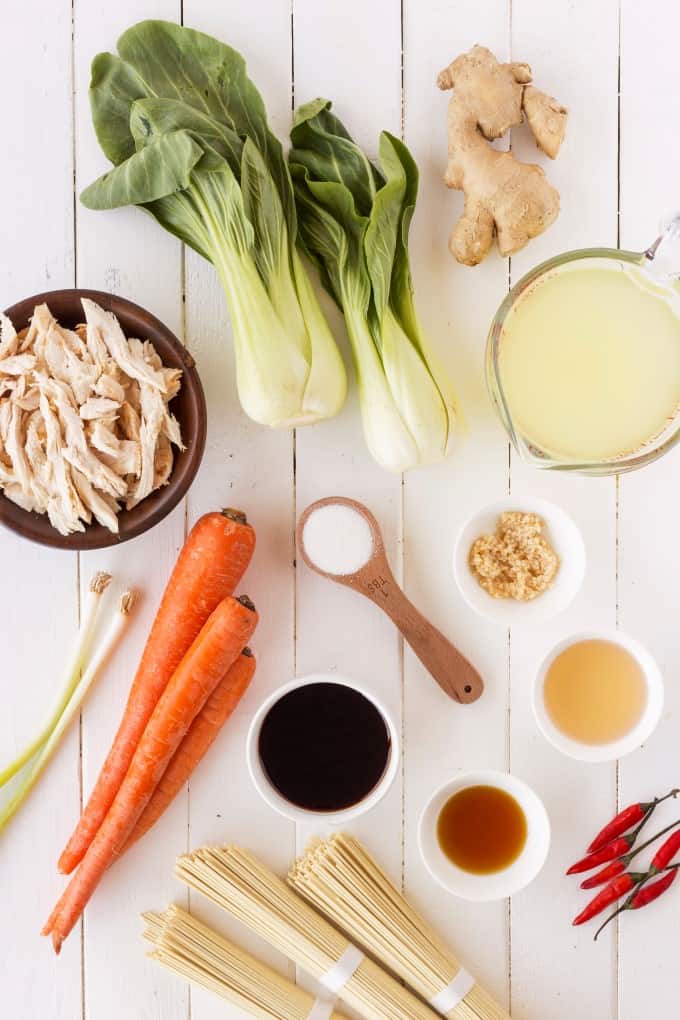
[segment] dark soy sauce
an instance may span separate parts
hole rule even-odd
[[[344,685],[320,682],[292,690],[275,703],[265,717],[259,734],[259,754],[264,771],[277,791],[292,804],[308,810],[330,812],[346,809],[360,802],[374,789],[385,773],[390,753],[390,735],[383,716],[370,700],[357,691]]]

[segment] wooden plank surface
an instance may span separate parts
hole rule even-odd
[[[3,11],[2,95],[21,97],[2,108],[7,146],[0,164],[0,221],[11,246],[0,263],[0,306],[50,286],[93,286],[131,297],[163,319],[191,348],[204,382],[209,408],[209,438],[203,467],[184,505],[148,535],[113,551],[78,556],[36,548],[2,532],[3,659],[0,674],[0,759],[10,759],[43,716],[77,625],[80,600],[92,571],[109,566],[119,583],[138,586],[143,597],[129,634],[105,674],[40,786],[0,841],[4,918],[0,926],[0,973],[7,1016],[56,1020],[209,1020],[242,1015],[204,993],[190,989],[145,959],[138,912],[188,898],[171,873],[175,854],[204,841],[242,842],[283,872],[313,832],[275,815],[259,800],[247,775],[243,749],[249,720],[262,698],[292,676],[325,671],[352,676],[383,699],[403,733],[402,774],[383,803],[352,826],[483,981],[519,1020],[628,1020],[677,1012],[680,1002],[677,962],[677,897],[630,917],[593,946],[590,929],[575,933],[569,923],[583,899],[562,873],[588,837],[620,804],[662,793],[677,781],[675,670],[680,660],[676,635],[678,452],[622,481],[541,474],[513,458],[484,390],[483,351],[489,320],[509,286],[534,264],[563,249],[607,244],[640,250],[653,238],[661,212],[676,206],[679,99],[675,51],[679,14],[670,0],[641,5],[628,0],[555,0],[548,10],[536,0],[375,0],[370,4],[356,0],[253,0],[242,6],[199,0],[148,0],[147,4],[29,0]],[[323,94],[372,157],[382,128],[402,134],[421,167],[420,199],[412,230],[412,260],[420,318],[456,387],[468,423],[445,465],[394,478],[374,465],[364,448],[353,376],[347,405],[337,420],[293,433],[264,430],[245,419],[236,402],[230,319],[214,269],[134,209],[91,214],[73,196],[106,166],[91,129],[87,98],[90,59],[141,16],[181,20],[227,41],[242,52],[266,102],[274,131],[286,139],[293,106]],[[254,644],[260,664],[255,682],[213,752],[154,832],[108,875],[58,961],[37,933],[64,881],[56,875],[56,858],[77,816],[80,794],[87,796],[113,736],[149,624],[185,532],[203,512],[226,504],[242,507],[258,529],[258,550],[244,585],[263,616]],[[445,246],[463,198],[444,187],[446,95],[438,92],[433,79],[455,55],[477,42],[532,65],[537,85],[570,106],[566,146],[555,164],[538,155],[525,127],[513,133],[512,148],[521,158],[540,162],[562,194],[562,215],[552,229],[509,263],[495,254],[474,270],[455,265]],[[530,684],[540,657],[561,637],[589,626],[618,623],[655,653],[668,680],[664,723],[647,747],[617,766],[581,766],[552,751],[537,731],[530,710]],[[570,511],[585,534],[589,563],[587,581],[572,608],[539,630],[505,630],[472,614],[455,588],[450,563],[454,535],[470,512],[508,492],[549,497]],[[553,823],[553,850],[541,878],[510,903],[466,904],[435,887],[419,858],[416,837],[419,814],[432,791],[460,769],[509,768],[537,788]],[[477,664],[486,678],[486,696],[468,709],[448,702],[386,620],[359,597],[312,574],[295,558],[295,517],[313,500],[330,493],[353,496],[369,504],[383,526],[389,558],[412,598]],[[291,966],[195,895],[190,906],[291,975]],[[323,302],[350,362],[338,311]]]
[[[178,893],[170,869],[157,866],[167,847],[186,847],[187,797],[182,794],[154,831],[107,875],[87,909],[83,924],[84,1014],[89,1017],[106,1017],[114,1008],[118,1014],[160,1020],[185,1020],[189,991],[147,960],[141,936],[141,910],[162,906]],[[87,798],[102,765],[120,719],[139,658],[162,593],[185,534],[184,506],[179,507],[155,529],[125,546],[81,555],[81,589],[96,569],[109,569],[119,589],[130,584],[141,593],[130,631],[115,658],[102,675],[83,713],[82,773],[83,797]],[[154,313],[181,338],[183,331],[181,246],[138,209],[127,208],[108,213],[92,212],[77,204],[77,285],[121,293]],[[93,132],[87,95],[90,62],[97,51],[114,50],[117,38],[136,18],[140,10],[133,0],[114,4],[84,4],[77,14],[74,39],[75,64],[76,192],[80,191],[108,166]],[[177,0],[155,0],[145,6],[145,15],[177,20],[181,11]],[[112,966],[111,946],[116,945],[116,965]]]
[[[540,878],[512,900],[512,946],[513,1006],[519,1017],[550,1016],[551,1020],[569,1020],[576,1016],[616,1018],[616,957],[614,928],[593,948],[591,928],[574,929],[569,922],[589,899],[564,872],[582,854],[587,837],[616,812],[616,770],[614,765],[590,766],[567,759],[546,743],[534,724],[531,703],[531,683],[543,656],[566,635],[615,624],[616,484],[613,478],[599,479],[536,471],[512,456],[512,494],[520,500],[523,494],[537,494],[567,509],[582,530],[589,564],[583,588],[570,608],[538,629],[515,628],[511,637],[511,697],[510,768],[532,785],[544,800],[551,816],[553,849]],[[536,17],[536,6],[528,0],[513,0],[512,49],[514,59],[530,60],[536,86],[559,98],[571,111],[567,137],[556,162],[540,156],[527,126],[513,132],[513,149],[523,160],[539,162],[560,192],[562,212],[554,227],[512,260],[511,279],[513,283],[540,261],[565,250],[598,245],[616,246],[618,125],[617,108],[618,15],[614,0],[595,5],[567,0],[551,5],[551,34]],[[536,935],[550,939],[550,968],[538,965]]]
[[[658,731],[641,751],[620,763],[621,799],[623,803],[663,793],[678,784],[678,721],[680,714],[680,690],[676,681],[680,652],[677,621],[680,555],[675,512],[680,474],[680,452],[677,448],[644,471],[623,477],[620,484],[618,619],[622,629],[644,643],[657,660],[666,680],[664,715]],[[678,26],[678,11],[658,2],[650,4],[643,14],[638,5],[624,0],[621,13],[621,247],[635,251],[645,250],[657,234],[661,217],[680,208],[676,170],[680,156],[680,137],[663,125],[676,123],[680,112],[677,60],[672,42]],[[619,1020],[635,1020],[649,1012],[650,1002],[658,1015],[677,1013],[680,1002],[680,971],[677,965],[678,906],[677,885],[666,897],[640,914],[624,916],[619,927],[620,951]],[[663,806],[649,825],[652,833],[680,816],[677,801]]]
[[[71,0],[57,0],[48,7],[38,0],[30,0],[12,13],[12,41],[0,63],[4,142],[0,214],[4,252],[0,265],[0,307],[4,308],[33,293],[74,284],[73,149],[71,86]],[[61,884],[54,867],[55,850],[66,838],[78,815],[78,770],[79,734],[76,726],[63,744],[25,809],[14,818],[0,840],[0,873],[3,885],[3,918],[0,924],[0,981],[8,993],[3,1006],[22,1018],[51,1016],[58,1020],[81,1017],[81,946],[77,934],[58,961],[39,933]],[[0,756],[5,764],[14,758],[34,736],[58,700],[64,678],[59,670],[74,642],[78,621],[78,567],[75,557],[33,546],[3,529],[0,580],[3,650],[0,672]],[[39,152],[49,152],[50,172],[27,184],[26,169],[41,159]],[[58,74],[27,74],[28,66],[58,67]],[[36,113],[49,110],[40,133],[36,129]],[[17,95],[18,81],[21,85],[21,103],[8,100]]]
[[[245,758],[245,742],[249,722],[260,701],[294,675],[294,589],[292,524],[294,517],[293,433],[262,428],[243,416],[236,397],[232,338],[225,298],[213,268],[193,252],[186,252],[186,339],[205,384],[210,417],[207,448],[202,470],[188,497],[189,524],[202,513],[226,505],[244,509],[257,531],[255,559],[241,586],[254,600],[261,619],[252,643],[259,664],[253,684],[211,755],[190,781],[188,831],[189,844],[236,842],[260,854],[270,866],[283,874],[295,850],[294,824],[273,813],[257,795],[248,775]],[[254,0],[246,5],[217,5],[208,0],[184,0],[184,22],[227,41],[244,55],[249,72],[263,95],[274,131],[284,135],[289,122],[291,98],[291,30],[289,9],[273,0]],[[260,957],[293,976],[293,970],[285,959],[201,897],[192,893],[192,909]],[[240,1011],[199,989],[191,991],[191,1019],[202,1020],[241,1016]]]
[[[453,383],[465,417],[465,433],[458,423],[449,460],[443,465],[406,475],[404,500],[405,578],[409,595],[476,665],[485,679],[486,693],[474,706],[462,707],[445,698],[410,650],[405,655],[405,700],[407,745],[405,808],[406,891],[449,940],[465,965],[505,1005],[510,997],[508,903],[473,904],[451,899],[434,883],[422,864],[417,845],[417,826],[422,809],[434,791],[459,770],[486,768],[505,769],[508,763],[508,632],[468,611],[452,577],[452,549],[457,532],[474,509],[508,494],[508,443],[489,406],[482,372],[484,344],[490,315],[507,291],[508,263],[496,255],[475,269],[457,265],[448,251],[448,236],[462,210],[462,194],[448,190],[442,180],[446,165],[446,111],[450,95],[436,90],[435,78],[457,55],[482,40],[502,58],[509,57],[509,4],[502,0],[482,5],[475,2],[432,4],[426,12],[417,0],[407,0],[404,9],[404,92],[405,138],[420,167],[420,197],[413,225],[412,257],[417,301],[423,324]]]

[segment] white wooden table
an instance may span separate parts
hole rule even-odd
[[[171,870],[176,853],[206,841],[242,841],[283,873],[309,834],[271,812],[256,796],[245,771],[244,740],[249,718],[265,694],[294,675],[329,670],[353,676],[380,694],[404,728],[403,776],[380,806],[353,827],[480,977],[520,1020],[628,1020],[679,1015],[680,983],[677,892],[640,915],[628,915],[594,946],[590,931],[569,926],[583,899],[562,873],[617,805],[663,793],[680,778],[677,713],[680,450],[636,475],[598,480],[537,473],[512,457],[485,393],[482,368],[486,328],[507,287],[534,263],[561,250],[597,244],[641,249],[652,239],[662,210],[678,206],[680,150],[679,8],[670,0],[260,0],[241,3],[212,0],[19,0],[2,5],[0,212],[0,306],[41,290],[76,285],[110,290],[142,303],[182,336],[198,362],[209,401],[209,437],[203,466],[185,504],[153,532],[115,550],[79,556],[33,546],[4,531],[0,536],[2,620],[0,758],[7,760],[42,719],[76,626],[81,595],[94,569],[106,568],[145,594],[132,631],[31,800],[0,840],[0,1016],[20,1020],[208,1020],[237,1014],[200,991],[192,991],[145,958],[138,913],[186,899]],[[241,49],[281,137],[288,134],[292,104],[327,95],[358,140],[374,153],[380,128],[403,134],[421,167],[421,191],[411,249],[421,315],[457,386],[470,428],[445,465],[399,478],[384,474],[365,454],[354,390],[339,419],[296,434],[268,431],[247,421],[236,403],[229,319],[213,269],[136,210],[90,214],[73,197],[105,166],[91,128],[87,97],[90,59],[141,16],[182,20]],[[157,600],[188,528],[202,512],[225,504],[243,507],[258,529],[258,551],[246,584],[261,613],[256,682],[214,750],[156,829],[107,876],[58,960],[38,933],[63,884],[55,863],[110,744]],[[562,191],[561,219],[510,264],[495,255],[475,270],[460,267],[447,255],[446,238],[462,199],[443,187],[445,97],[433,85],[438,70],[476,41],[531,64],[538,87],[554,94],[571,109],[567,141],[549,175]],[[554,640],[586,626],[617,624],[649,644],[668,680],[665,718],[649,746],[617,765],[581,766],[550,749],[533,724],[528,696],[535,664]],[[568,508],[584,531],[590,560],[585,586],[572,608],[546,627],[512,634],[471,614],[456,591],[449,566],[453,536],[469,511],[509,491],[545,495]],[[431,790],[456,771],[473,767],[509,768],[534,786],[546,802],[554,827],[551,857],[538,880],[509,904],[467,905],[436,888],[420,862],[415,838],[418,815]],[[389,553],[411,596],[479,666],[487,681],[486,695],[465,709],[447,701],[387,622],[356,596],[295,566],[293,522],[308,502],[330,493],[358,497],[372,507],[384,527]],[[522,131],[512,145],[524,158],[537,158],[532,142]],[[266,949],[241,929],[237,938],[271,959]]]

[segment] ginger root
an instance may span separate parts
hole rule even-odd
[[[447,186],[465,192],[465,211],[452,232],[449,247],[458,262],[471,266],[480,263],[489,251],[495,234],[501,255],[508,256],[520,250],[532,238],[543,232],[559,214],[559,192],[549,184],[540,166],[520,162],[512,153],[495,150],[487,143],[504,135],[510,128],[521,124],[525,115],[539,148],[552,159],[556,157],[565,134],[567,110],[554,99],[532,86],[531,67],[522,63],[499,63],[492,51],[476,45],[466,54],[461,55],[439,74],[436,85],[443,90],[455,89],[448,110],[448,164],[444,179]]]

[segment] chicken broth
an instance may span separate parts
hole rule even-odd
[[[514,426],[527,442],[559,462],[587,463],[615,459],[634,452],[659,436],[680,408],[680,321],[674,307],[679,294],[653,286],[639,270],[597,267],[584,262],[573,263],[544,276],[520,296],[507,316],[499,347],[499,373],[505,400]]]

